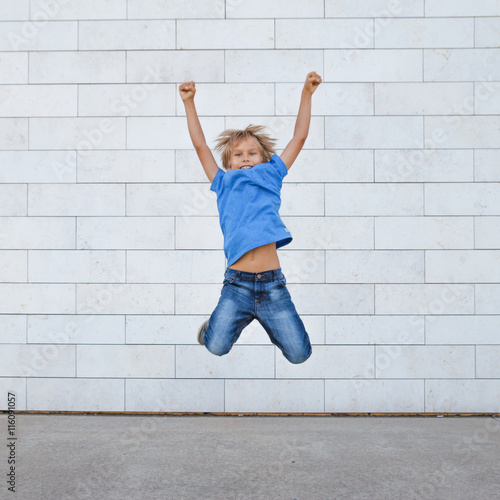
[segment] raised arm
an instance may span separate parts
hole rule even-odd
[[[281,158],[287,167],[288,170],[291,167],[301,150],[305,142],[308,135],[311,115],[311,105],[312,95],[315,91],[322,81],[321,77],[315,72],[311,72],[307,76],[302,92],[300,104],[295,126],[293,137],[281,154]]]
[[[189,133],[193,144],[195,148],[201,163],[208,178],[212,182],[218,170],[218,166],[209,147],[208,146],[198,117],[194,101],[196,90],[194,82],[185,82],[178,88],[185,107]]]

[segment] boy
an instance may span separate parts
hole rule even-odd
[[[318,74],[311,72],[307,76],[303,89],[293,137],[279,157],[274,152],[274,140],[262,133],[263,127],[251,125],[244,130],[227,130],[220,134],[217,149],[222,151],[222,159],[226,172],[219,168],[205,139],[194,104],[195,82],[184,82],[179,89],[185,108],[190,136],[204,170],[211,183],[211,190],[216,193],[227,265],[220,299],[209,320],[205,321],[198,331],[198,341],[214,354],[221,356],[227,354],[246,326],[255,318],[260,322],[273,342],[291,363],[301,363],[308,359],[312,352],[309,337],[290,297],[277,255],[277,249],[291,242],[292,237],[281,220],[278,211],[281,203],[280,194],[283,179],[304,145],[309,130],[312,95],[322,80]]]

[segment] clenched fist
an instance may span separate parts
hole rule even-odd
[[[320,75],[319,75],[315,72],[311,72],[307,75],[306,80],[304,86],[304,90],[313,94],[317,88],[322,82],[322,79]]]
[[[193,100],[196,92],[195,84],[192,80],[191,82],[186,82],[180,85],[179,90],[181,97],[184,102],[189,100]]]

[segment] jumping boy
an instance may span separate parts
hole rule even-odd
[[[227,130],[221,133],[216,147],[221,153],[224,170],[219,168],[205,139],[194,104],[195,82],[185,82],[178,88],[185,107],[190,137],[206,174],[211,183],[211,190],[217,194],[217,202],[227,264],[220,299],[210,318],[202,324],[198,332],[198,341],[212,353],[221,356],[228,353],[246,326],[255,318],[260,322],[273,342],[291,363],[301,363],[308,359],[312,352],[309,337],[290,297],[277,253],[277,249],[291,242],[292,237],[279,216],[282,181],[304,145],[309,131],[312,95],[323,80],[317,73],[311,72],[307,76],[303,89],[293,137],[279,157],[274,150],[275,140],[266,135],[261,126],[249,126],[244,130]]]

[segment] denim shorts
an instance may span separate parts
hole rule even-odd
[[[312,351],[309,337],[291,299],[284,276],[280,268],[259,273],[250,273],[227,268],[219,301],[209,320],[209,324],[204,336],[204,343],[207,349],[214,354],[221,356],[228,353],[246,326],[256,318],[269,335],[271,341],[281,350],[286,359],[293,363],[301,363],[308,359]]]

